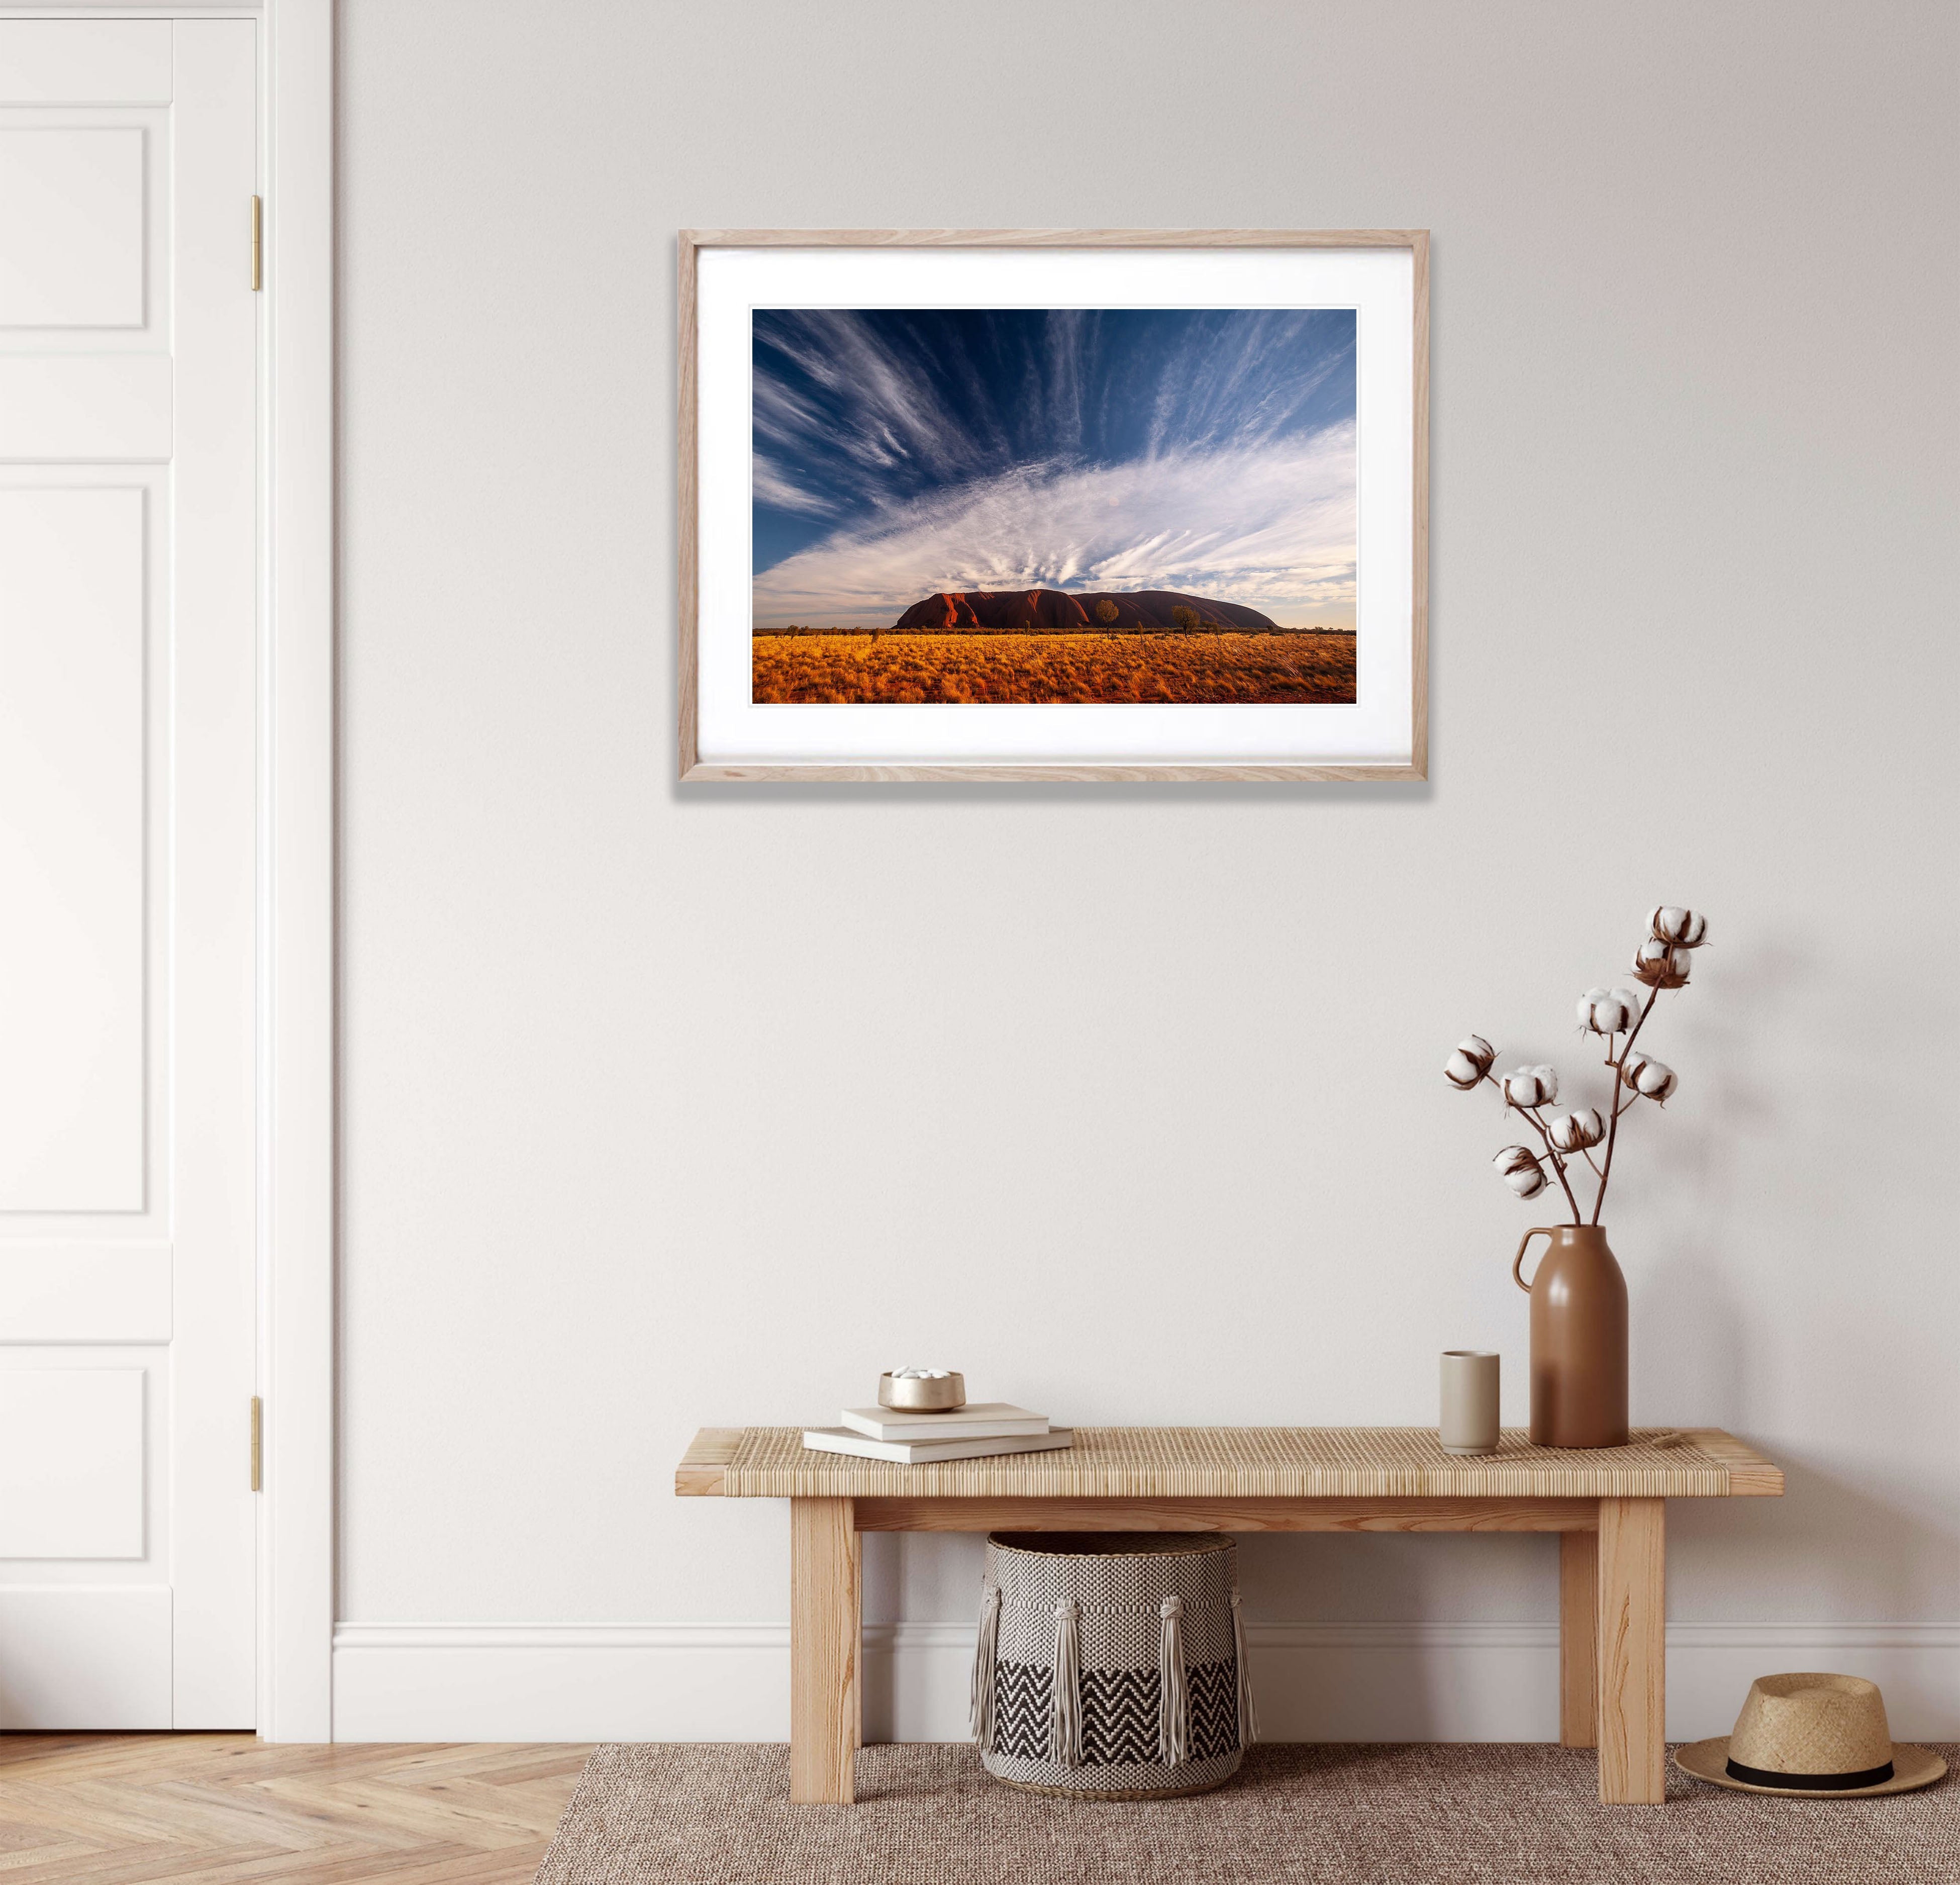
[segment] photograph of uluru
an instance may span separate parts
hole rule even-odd
[[[1355,315],[1340,309],[754,310],[752,701],[759,703],[1344,704],[1356,700]]]

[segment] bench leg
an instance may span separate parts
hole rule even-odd
[[[1599,1708],[1597,1721],[1600,1799],[1605,1804],[1660,1804],[1665,1798],[1665,1501],[1657,1498],[1601,1498],[1597,1548]]]
[[[1561,1744],[1570,1749],[1596,1746],[1598,1535],[1596,1530],[1561,1532],[1559,1578],[1560,1721]]]
[[[859,1557],[852,1501],[847,1498],[800,1498],[791,1500],[791,1798],[797,1804],[851,1804],[854,1797],[854,1756],[861,1719]]]

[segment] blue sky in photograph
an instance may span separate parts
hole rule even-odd
[[[753,318],[755,618],[758,626],[887,624],[919,598],[940,590],[1045,587],[1077,591],[1168,588],[1251,605],[1287,625],[1353,626],[1355,549],[1355,317],[1350,310],[756,310]]]

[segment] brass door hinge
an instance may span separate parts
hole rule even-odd
[[[252,199],[251,239],[251,286],[253,291],[259,291],[262,289],[263,263],[263,204],[262,198],[255,195]]]
[[[253,1396],[250,1402],[250,1489],[255,1493],[262,1491],[262,1403],[260,1397]]]

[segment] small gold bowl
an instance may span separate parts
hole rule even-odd
[[[878,1404],[888,1409],[919,1412],[956,1412],[966,1404],[963,1375],[956,1371],[937,1378],[900,1377],[888,1371],[880,1377]]]

